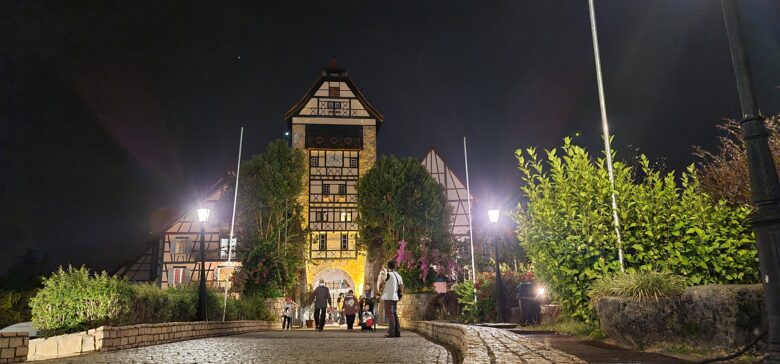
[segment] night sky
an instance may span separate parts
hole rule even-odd
[[[258,152],[287,129],[282,114],[302,96],[333,55],[385,119],[378,138],[380,153],[421,158],[434,146],[458,173],[463,176],[462,136],[468,138],[473,193],[483,205],[503,204],[510,208],[519,198],[519,177],[513,150],[530,146],[549,148],[560,144],[563,137],[581,133],[577,140],[597,154],[600,149],[600,124],[587,1],[508,1],[255,1],[242,6],[232,4],[158,1],[72,1],[66,2],[2,1],[0,9],[0,272],[23,248],[34,248],[51,256],[54,263],[85,263],[95,268],[112,270],[142,251],[150,232],[172,211],[196,203],[196,198],[235,164],[240,126],[245,126],[245,157]],[[637,148],[676,171],[695,161],[690,146],[712,147],[717,142],[715,124],[722,118],[739,116],[739,106],[719,0],[598,0],[596,4],[610,125],[619,157],[629,158]],[[773,0],[741,0],[758,96],[764,115],[780,114],[780,2]]]

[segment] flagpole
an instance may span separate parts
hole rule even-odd
[[[233,246],[235,218],[237,201],[237,197],[239,182],[243,136],[243,127],[241,127],[237,167],[236,172],[236,182],[235,186],[233,206],[228,246],[227,267],[225,277],[225,285],[223,305],[223,316],[222,321],[225,321],[226,317],[226,309],[228,293],[229,281],[228,272],[230,271],[232,250]]]
[[[613,167],[612,161],[609,131],[605,101],[598,40],[595,15],[594,0],[589,0],[589,8],[592,37],[598,89],[599,101],[602,123],[602,127],[608,174],[611,186],[611,203],[614,228],[617,240],[619,260],[621,272],[624,272],[624,260],[620,227],[616,197]]]
[[[475,303],[477,302],[476,287],[476,275],[477,271],[475,263],[474,253],[473,232],[472,220],[471,201],[470,186],[469,182],[468,163],[466,141],[466,137],[464,136],[463,140],[465,165],[466,173],[468,210],[469,222],[469,229],[471,254],[472,272],[472,279],[475,288],[474,293],[474,299]]]

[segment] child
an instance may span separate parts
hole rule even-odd
[[[369,310],[369,306],[367,304],[363,309],[363,313],[361,314],[360,319],[361,332],[370,331],[375,331],[375,319],[373,313]]]
[[[283,330],[289,330],[291,326],[292,314],[292,306],[290,297],[285,297],[285,303],[283,307]]]

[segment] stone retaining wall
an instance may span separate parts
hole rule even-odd
[[[30,340],[27,355],[27,360],[41,360],[78,355],[96,351],[110,351],[147,346],[207,337],[231,335],[242,333],[280,329],[280,325],[274,322],[260,321],[217,321],[215,322],[180,322],[136,325],[117,327],[104,326],[84,332]]]
[[[455,360],[459,363],[477,364],[504,363],[578,363],[586,363],[580,359],[574,356],[548,347],[543,344],[520,336],[505,330],[491,328],[432,321],[417,321],[406,324],[405,328],[416,331],[429,339],[447,346],[454,351]]]
[[[19,363],[23,362],[27,359],[28,349],[28,342],[29,338],[27,332],[5,332],[0,334],[0,364],[11,363]]]
[[[427,317],[426,314],[428,308],[432,303],[438,294],[434,293],[419,293],[417,294],[405,294],[397,305],[397,310],[400,322],[402,326],[408,326],[414,321],[424,321],[434,319],[436,317]]]
[[[611,338],[622,345],[638,349],[642,349],[668,345],[685,344],[704,349],[713,349],[732,351],[748,344],[762,332],[766,331],[766,325],[763,321],[763,287],[759,284],[753,285],[707,285],[687,288],[682,296],[658,302],[636,302],[615,297],[600,298],[594,301],[594,307],[599,318],[602,330]]]

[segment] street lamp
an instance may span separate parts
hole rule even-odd
[[[201,229],[200,236],[201,234],[200,249],[200,274],[198,296],[198,302],[197,313],[199,321],[206,321],[206,284],[205,261],[205,224],[208,220],[210,213],[210,209],[206,208],[200,208],[196,210]]]
[[[755,235],[763,286],[768,330],[766,340],[767,346],[765,363],[780,363],[780,251],[778,247],[780,239],[780,185],[772,154],[769,147],[768,136],[764,123],[764,118],[760,111],[754,92],[750,64],[741,31],[739,8],[735,0],[722,0],[723,12],[742,111],[742,119],[741,124],[747,157],[752,199],[757,208],[751,219]]]
[[[499,250],[498,248],[499,240],[500,239],[496,238],[494,243],[495,251],[496,273],[496,292],[497,314],[497,321],[501,322],[505,322],[504,315],[504,297],[503,286],[501,276],[499,258]],[[500,215],[500,210],[488,210],[488,216],[491,223],[494,227],[498,223]]]

